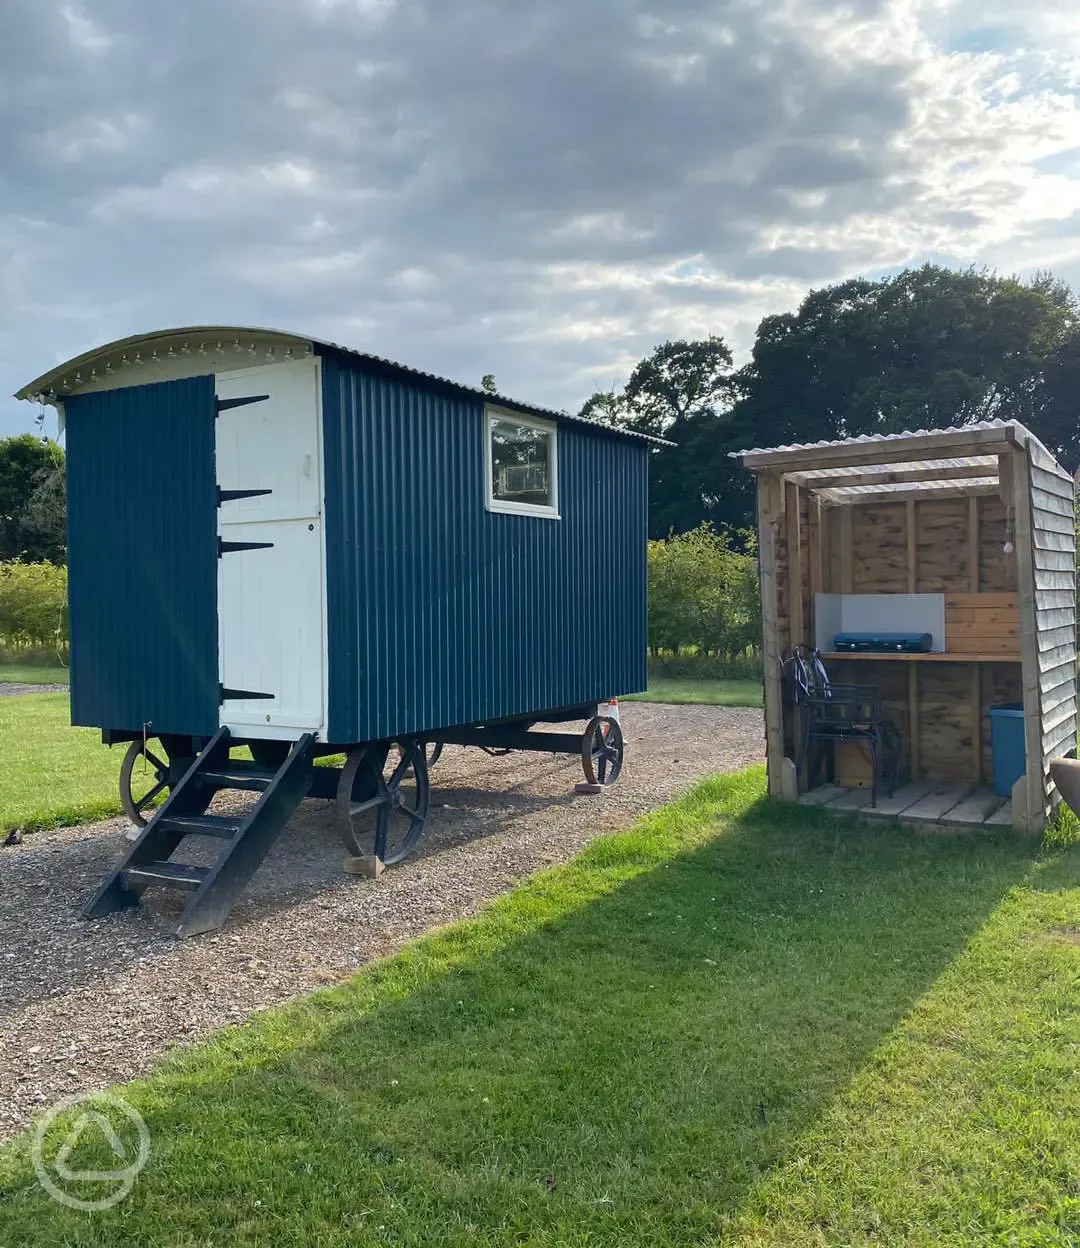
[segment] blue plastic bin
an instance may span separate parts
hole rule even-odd
[[[994,792],[1003,797],[1011,796],[1013,785],[1026,772],[1025,751],[1024,716],[1022,702],[995,706],[990,708],[994,779]]]

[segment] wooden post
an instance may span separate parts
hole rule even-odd
[[[968,501],[968,539],[969,561],[969,585],[971,593],[978,593],[980,584],[979,553],[979,505],[977,497],[971,496]]]
[[[779,519],[783,490],[782,479],[775,474],[762,472],[757,479],[759,572],[762,614],[765,705],[766,751],[769,792],[774,796],[783,796],[784,782],[784,748],[782,710],[782,694],[778,637],[778,610],[775,559],[776,529]]]
[[[852,504],[841,505],[839,518],[840,530],[840,544],[841,584],[840,593],[854,593],[853,525]]]
[[[807,641],[805,619],[804,568],[801,521],[801,496],[799,485],[788,480],[785,484],[786,498],[786,519],[788,582],[788,595],[792,646]]]
[[[911,778],[913,782],[921,779],[921,764],[919,738],[920,724],[918,693],[918,663],[913,660],[908,662],[908,693],[911,772]]]
[[[908,728],[910,739],[911,781],[921,780],[921,764],[919,740],[920,722],[918,695],[918,663],[911,660],[908,664]],[[914,499],[908,499],[905,504],[906,530],[906,555],[907,593],[917,593],[918,575],[918,557],[916,503]]]
[[[916,505],[915,500],[910,499],[905,503],[906,511],[907,575],[907,593],[917,593],[917,554]]]
[[[1011,472],[1012,490],[1015,513],[1015,548],[1017,569],[1025,740],[1025,803],[1016,803],[1014,790],[1014,829],[1026,832],[1041,832],[1045,817],[1045,790],[1041,738],[1041,716],[1037,638],[1029,466],[1026,451],[1013,452]]]
[[[810,627],[814,625],[813,606],[814,595],[824,592],[824,542],[821,498],[812,494],[809,499],[809,526],[808,535],[809,555]]]
[[[977,784],[981,781],[982,765],[981,740],[982,719],[980,663],[971,663],[970,680],[970,691],[972,726],[972,781]],[[972,593],[978,593],[980,581],[980,562],[979,503],[978,498],[973,496],[968,499],[968,536],[969,586]]]

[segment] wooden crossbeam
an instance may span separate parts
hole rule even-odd
[[[789,473],[788,478],[811,490],[847,488],[858,486],[892,485],[909,482],[962,479],[997,476],[997,461],[994,457],[984,456],[953,466],[928,465],[910,466],[899,466],[895,469],[881,468],[865,471],[849,472],[834,469],[830,472],[812,472]]]
[[[992,479],[971,481],[965,484],[927,482],[909,489],[864,489],[858,492],[845,492],[838,488],[816,491],[815,496],[820,498],[826,506],[844,506],[871,503],[904,502],[911,500],[925,500],[929,495],[936,499],[955,497],[975,497],[999,494],[999,484],[996,477]]]
[[[765,449],[744,452],[735,456],[742,467],[752,470],[815,472],[832,467],[847,466],[870,467],[877,464],[897,463],[925,458],[961,458],[1015,450],[1024,445],[1023,429],[1010,424],[992,428],[973,428],[909,435],[877,441],[851,441],[823,446],[807,446],[773,450]]]

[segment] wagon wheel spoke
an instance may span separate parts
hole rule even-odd
[[[158,774],[167,773],[168,769],[168,764],[163,762],[147,747],[143,752],[144,757],[151,763]]]
[[[408,750],[403,750],[400,760],[389,779],[384,785],[384,791],[389,792],[397,789],[413,765]]]
[[[168,785],[167,778],[161,780],[139,799],[136,801],[136,805],[140,810],[144,810]]]
[[[378,795],[365,801],[355,803],[350,805],[350,815],[355,816],[365,811],[373,809],[386,804],[387,796],[383,793],[379,793]]]

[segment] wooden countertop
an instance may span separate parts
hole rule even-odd
[[[858,652],[822,652],[822,658],[826,660],[845,661],[900,661],[966,663],[988,662],[997,663],[1021,663],[1020,654],[990,653],[914,652],[882,652],[860,651]]]

